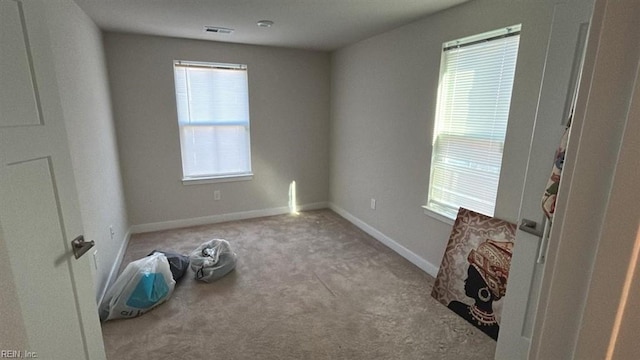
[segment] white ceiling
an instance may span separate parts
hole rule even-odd
[[[103,30],[206,40],[321,50],[333,50],[408,23],[430,14],[470,0],[74,0]],[[206,33],[202,29],[207,25],[232,28],[236,31],[230,35]],[[270,28],[259,28],[255,22],[263,19],[275,21],[275,25]]]

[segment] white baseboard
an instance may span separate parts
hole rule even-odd
[[[380,231],[336,205],[332,203],[329,203],[329,208],[356,226],[400,255],[427,273],[435,278],[437,275],[439,267],[435,266],[429,262],[389,237],[384,234]]]
[[[112,267],[109,273],[107,280],[104,285],[100,292],[99,300],[97,301],[98,305],[101,304],[107,291],[118,275],[118,271],[121,265],[132,233],[130,227],[125,235],[122,243],[119,249]]]
[[[329,207],[329,203],[325,201],[326,202],[319,202],[307,204],[302,205],[298,206],[298,210],[303,211],[310,211],[315,210],[326,209]]]
[[[133,225],[130,230],[131,234],[143,233],[148,232],[165,230],[193,226],[204,225],[230,221],[247,219],[291,213],[289,207],[285,206],[283,207],[271,208],[224,214],[207,216],[194,218],[173,220],[161,222]],[[321,209],[329,207],[327,202],[318,202],[304,205],[298,205],[298,211],[304,211]]]

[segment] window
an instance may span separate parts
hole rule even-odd
[[[183,181],[210,179],[237,179],[251,176],[251,165],[247,66],[243,65],[179,61],[174,61],[174,71],[177,107],[182,157]]]
[[[434,132],[429,192],[426,208],[450,219],[455,219],[459,207],[464,207],[490,216],[494,214],[500,172],[519,42],[520,25],[458,40],[443,44],[440,82]]]

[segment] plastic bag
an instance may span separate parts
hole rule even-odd
[[[170,268],[173,278],[176,282],[183,277],[187,270],[189,266],[190,261],[188,256],[169,251],[158,250],[154,250],[154,251],[147,255],[150,256],[156,253],[161,253],[165,255],[169,263]]]
[[[105,321],[120,318],[129,318],[138,316],[148,311],[167,300],[171,295],[175,287],[175,281],[172,276],[168,260],[164,254],[156,253],[150,256],[129,263],[108,291],[99,308],[100,320]]]
[[[235,268],[237,260],[236,254],[232,252],[231,248],[228,241],[221,239],[214,239],[202,244],[190,254],[191,268],[195,273],[195,279],[206,282],[212,282],[224,276]]]

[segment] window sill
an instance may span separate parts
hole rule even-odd
[[[450,225],[453,225],[455,220],[434,211],[428,208],[426,204],[420,207],[422,207],[424,211],[424,214],[432,218]]]
[[[198,178],[182,178],[182,185],[194,185],[216,183],[232,182],[243,181],[248,181],[253,179],[253,175],[251,172],[247,174],[236,175],[224,176],[206,177]]]

